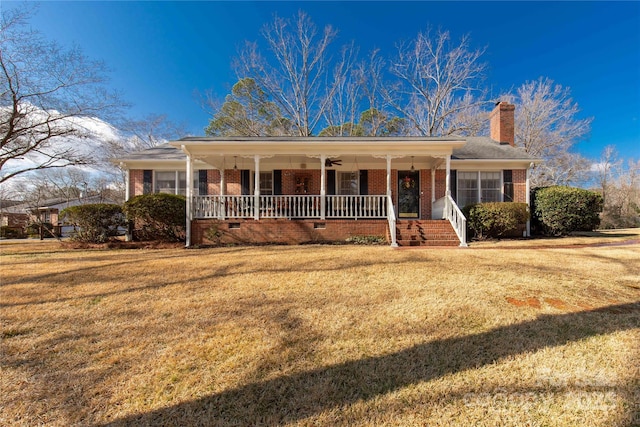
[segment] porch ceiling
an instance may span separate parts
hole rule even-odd
[[[391,156],[395,168],[409,168],[413,162],[415,167],[424,168],[435,167],[455,149],[465,145],[465,139],[449,138],[423,138],[419,137],[403,138],[290,138],[224,138],[185,138],[170,144],[197,159],[218,168],[232,168],[234,164],[240,169],[251,169],[254,163],[253,158],[257,155],[261,157],[261,165],[294,169],[320,169],[320,156],[342,160],[342,165],[331,166],[335,170],[348,170],[370,168],[385,168],[386,156]]]
[[[302,169],[317,170],[322,168],[320,157],[295,155],[291,156],[280,155],[271,157],[263,157],[260,161],[260,170],[291,169]],[[341,164],[327,167],[326,170],[349,171],[368,169],[386,169],[386,159],[367,155],[345,155],[327,157],[333,160],[339,160]],[[253,170],[255,165],[253,156],[212,155],[214,156],[194,156],[201,162],[218,169],[231,169],[235,166],[239,169],[246,169]],[[419,156],[405,156],[392,158],[392,169],[407,170],[413,166],[417,169],[425,169],[436,168],[444,164],[445,160],[441,157]]]

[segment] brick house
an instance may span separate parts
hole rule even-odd
[[[475,202],[529,202],[529,169],[536,160],[514,144],[514,106],[503,102],[497,104],[490,116],[491,137],[188,137],[129,155],[116,161],[127,171],[126,198],[153,192],[168,192],[187,196],[187,245],[206,243],[213,234],[222,242],[262,242],[291,244],[319,241],[337,241],[356,236],[385,236],[391,245],[466,245],[465,220],[459,208]]]

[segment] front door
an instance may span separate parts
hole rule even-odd
[[[419,171],[398,171],[398,218],[419,218],[420,194]]]

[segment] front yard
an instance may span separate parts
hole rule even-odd
[[[0,425],[431,425],[627,426],[640,424],[640,229],[578,238],[476,244],[470,248],[401,250],[374,246],[275,246],[240,248],[183,249],[71,250],[55,242],[0,242],[0,326],[1,332]],[[582,246],[586,243],[630,242],[634,244]]]

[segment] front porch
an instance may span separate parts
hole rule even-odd
[[[446,218],[455,229],[460,245],[466,246],[464,218],[451,197],[451,154],[453,149],[464,145],[464,140],[454,139],[405,138],[398,140],[391,138],[364,139],[320,138],[311,143],[294,138],[260,140],[247,138],[213,139],[194,139],[186,138],[171,144],[186,154],[185,177],[199,176],[197,183],[186,178],[187,214],[187,246],[202,241],[203,234],[192,230],[205,223],[223,222],[228,229],[251,228],[253,233],[266,232],[255,227],[279,229],[279,233],[287,233],[286,227],[304,229],[309,240],[327,240],[346,235],[385,235],[392,246],[397,246],[397,219],[428,220]],[[372,231],[360,230],[346,233],[320,230],[364,227],[365,222]],[[284,222],[288,226],[272,225],[266,221]],[[338,226],[334,221],[347,221]]]
[[[273,196],[214,195],[210,196],[192,196],[190,229],[191,243],[271,243],[296,244],[344,241],[350,238],[366,236],[384,237],[392,246],[448,246],[454,245],[466,246],[465,219],[453,201],[446,197],[433,205],[447,205],[433,220],[397,220],[392,196],[380,195],[287,195]]]

